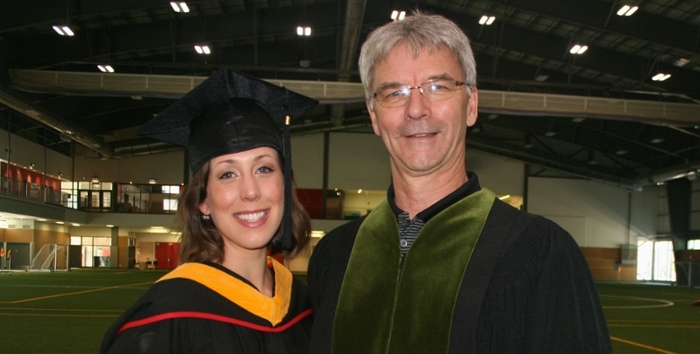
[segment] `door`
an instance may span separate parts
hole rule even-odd
[[[155,245],[155,254],[157,263],[155,266],[156,269],[174,269],[178,264],[178,259],[179,243],[173,243],[157,242]]]

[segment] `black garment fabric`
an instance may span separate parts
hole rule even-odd
[[[578,245],[566,231],[549,220],[517,210],[499,200],[495,200],[476,246],[459,290],[457,303],[452,318],[444,318],[452,323],[448,353],[611,353],[612,348],[606,323],[590,271]],[[316,246],[309,265],[308,280],[311,302],[315,317],[311,335],[310,354],[331,353],[335,312],[343,279],[358,229],[365,219],[361,218],[341,226],[324,237]],[[477,175],[471,174],[469,184],[477,183],[476,188],[460,188],[462,194],[470,194],[479,189]],[[439,203],[442,210],[454,202]],[[445,198],[454,200],[454,194]],[[430,324],[425,324],[426,330],[430,330]]]
[[[283,320],[277,326],[272,326],[270,322],[253,314],[215,291],[191,279],[175,278],[157,282],[129,309],[112,325],[105,335],[100,353],[193,353],[302,354],[307,352],[312,317],[309,310],[308,293],[304,284],[294,278],[291,284],[291,297],[288,311]],[[144,325],[140,325],[118,332],[126,324],[139,324],[138,320],[151,319],[158,315],[172,316],[176,318],[157,321]],[[180,314],[205,313],[210,317],[221,317],[220,321],[209,318],[177,317]],[[206,265],[222,270],[233,278],[244,281],[241,277],[219,265],[206,263]],[[291,324],[290,328],[278,332],[274,331]]]

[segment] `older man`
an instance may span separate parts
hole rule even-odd
[[[480,188],[477,176],[465,167],[467,127],[476,123],[478,99],[474,58],[467,38],[457,25],[440,16],[416,13],[403,21],[393,22],[375,30],[363,45],[359,64],[374,132],[382,139],[390,155],[392,181],[387,198],[366,217],[346,224],[328,234],[317,246],[310,263],[308,278],[315,314],[311,353],[611,353],[611,343],[599,300],[589,270],[577,244],[567,232],[549,220],[519,211],[498,200],[491,191]]]

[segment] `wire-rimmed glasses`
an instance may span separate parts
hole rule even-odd
[[[397,107],[405,105],[409,100],[413,89],[418,89],[422,96],[427,100],[431,102],[439,101],[447,99],[453,96],[459,87],[465,85],[465,82],[451,79],[434,79],[425,82],[418,86],[401,85],[391,84],[380,87],[372,96],[382,107]]]

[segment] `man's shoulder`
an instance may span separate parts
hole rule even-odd
[[[350,221],[335,228],[323,237],[318,243],[316,247],[320,247],[322,248],[327,247],[334,248],[341,244],[353,243],[358,231],[366,216]]]

